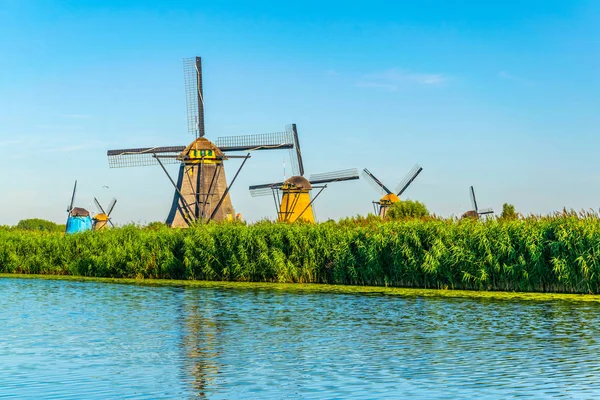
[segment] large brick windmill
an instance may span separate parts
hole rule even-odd
[[[366,168],[363,171],[363,177],[370,183],[383,195],[379,201],[373,201],[374,210],[376,214],[383,218],[386,216],[388,207],[397,202],[400,201],[400,197],[413,182],[423,169],[423,168],[416,164],[409,172],[396,188],[394,193],[389,189]]]
[[[290,128],[282,132],[264,134],[221,137],[212,142],[205,138],[204,113],[204,99],[202,85],[201,57],[183,59],[187,110],[188,130],[196,139],[186,146],[153,147],[110,150],[107,153],[110,168],[159,165],[168,177],[175,190],[172,205],[166,221],[170,227],[185,227],[194,222],[214,220],[219,221],[230,219],[235,215],[229,193],[230,189],[250,155],[250,151],[276,149],[293,149],[295,145],[294,133]],[[227,183],[223,162],[230,158],[244,158],[229,185]],[[176,182],[168,173],[165,164],[181,164]],[[229,155],[231,152],[249,152],[242,156]]]
[[[294,148],[292,151],[292,167],[294,175],[283,182],[265,184],[250,186],[249,189],[252,196],[262,196],[272,194],[275,204],[278,217],[278,221],[292,223],[298,221],[315,223],[315,217],[313,207],[314,202],[329,183],[359,179],[358,173],[356,169],[351,169],[311,175],[309,179],[304,178],[304,168],[295,123],[292,128],[294,135]],[[317,193],[313,195],[312,190],[319,189]]]

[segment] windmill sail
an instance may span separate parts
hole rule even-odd
[[[418,164],[413,167],[405,177],[396,188],[396,192],[398,197],[400,197],[404,192],[416,178],[423,169],[423,168],[418,165]]]
[[[272,133],[219,137],[213,142],[219,149],[224,152],[246,151],[293,148],[294,146],[293,136],[288,132],[277,132]]]
[[[94,197],[94,201],[99,210],[104,214],[106,214],[106,213],[101,205],[97,199],[97,198]]]
[[[202,72],[201,57],[187,58],[183,60],[186,100],[188,127],[188,131],[196,137],[204,137],[205,133],[204,124],[204,104],[202,84]]]
[[[290,158],[292,167],[292,171],[294,175],[304,176],[304,169],[301,150],[300,148],[298,134],[296,124],[291,124],[286,127],[286,132],[290,133],[292,137],[294,146],[290,151]]]
[[[283,182],[275,182],[277,183],[273,183],[254,185],[250,186],[249,188],[251,196],[255,197],[268,195],[272,194],[272,190],[281,188],[281,186],[285,183]]]
[[[359,179],[359,175],[357,169],[347,169],[343,170],[325,173],[314,174],[310,176],[309,181],[312,184],[321,184],[333,182],[352,180]]]
[[[493,214],[494,212],[492,208],[488,208],[484,209],[478,210],[478,214],[482,215],[489,214]]]
[[[76,179],[73,190],[72,195],[71,201],[69,206],[67,212],[71,212],[72,209],[73,211],[75,197],[76,193],[77,184],[77,180]]]
[[[160,165],[155,157],[161,157],[161,162],[164,164],[176,164],[181,162],[177,158],[186,147],[184,146],[169,146],[167,147],[157,147],[135,148],[126,149],[108,150],[107,154],[110,168],[136,167],[145,166]]]
[[[363,178],[367,180],[375,189],[379,191],[383,194],[391,194],[392,192],[378,179],[367,169],[365,168],[362,173]]]
[[[113,198],[110,204],[109,205],[108,209],[107,216],[110,216],[116,204],[117,200],[116,198]]]
[[[470,189],[470,194],[472,206],[475,211],[478,212],[478,207],[473,186],[471,186]]]

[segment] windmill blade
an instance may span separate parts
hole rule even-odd
[[[249,190],[253,190],[267,188],[271,189],[272,188],[277,188],[281,187],[284,183],[285,182],[275,182],[277,183],[273,183],[256,185],[249,186]]]
[[[188,127],[188,131],[196,137],[202,137],[205,135],[204,124],[204,106],[202,82],[202,68],[200,56],[193,58],[187,58],[183,60],[184,76]]]
[[[110,204],[109,204],[107,216],[110,217],[110,215],[112,212],[116,204],[117,200],[116,198],[113,198]]]
[[[264,188],[250,189],[250,195],[253,197],[258,197],[272,195],[273,191],[274,188],[269,188]]]
[[[181,162],[177,158],[186,147],[184,146],[169,146],[167,147],[155,147],[137,148],[110,150],[107,151],[107,155],[110,168],[132,167],[156,165],[160,165],[159,164],[155,156],[160,157],[163,164],[176,164]]]
[[[249,190],[252,197],[256,197],[270,195],[272,194],[274,189],[276,190],[280,188],[283,184],[283,182],[278,182],[276,183],[264,184],[258,185],[254,185],[249,187]]]
[[[96,205],[103,214],[107,214],[106,213],[101,205],[97,199],[97,198],[94,197],[94,201]]]
[[[470,194],[472,206],[475,211],[478,212],[478,206],[476,200],[474,189],[474,188],[472,185],[470,188]]]
[[[69,212],[73,209],[76,192],[77,185],[77,181],[76,179],[73,190],[72,195],[71,201],[69,206],[67,212]]]
[[[365,168],[361,174],[363,178],[367,180],[374,188],[383,194],[391,194],[392,192],[378,179],[367,169]]]
[[[404,193],[404,192],[416,178],[420,173],[420,172],[424,169],[417,164],[409,171],[409,172],[396,188],[396,192],[398,197],[400,197],[400,195]]]
[[[292,137],[293,143],[293,148],[290,149],[290,158],[292,167],[292,171],[294,175],[299,176],[304,176],[304,169],[302,155],[299,143],[299,139],[296,124],[293,124],[286,126],[286,132]]]
[[[294,136],[287,132],[277,132],[273,133],[246,135],[219,137],[214,141],[215,145],[223,152],[250,151],[259,150],[282,149],[290,149],[294,147],[293,137]]]
[[[347,170],[334,171],[332,172],[315,174],[311,175],[309,181],[312,185],[317,184],[321,184],[333,182],[352,180],[358,179],[360,178],[357,169],[345,169]]]
[[[494,212],[492,208],[488,208],[484,209],[477,211],[479,215],[491,214],[495,213]]]

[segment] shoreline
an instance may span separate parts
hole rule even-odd
[[[107,283],[146,286],[166,286],[217,289],[277,291],[288,293],[322,293],[376,295],[395,296],[408,298],[415,297],[448,298],[481,299],[504,300],[589,302],[595,302],[600,303],[600,295],[584,294],[525,292],[479,291],[442,289],[426,289],[373,286],[339,285],[308,283],[249,282],[155,279],[111,278],[61,275],[21,274],[0,273],[0,279],[34,279]]]

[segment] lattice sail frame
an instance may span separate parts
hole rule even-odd
[[[245,135],[219,137],[213,142],[222,152],[249,151],[288,148],[292,148],[294,145],[293,135],[287,131],[282,132],[278,132],[261,134]]]
[[[153,147],[126,149],[108,150],[107,154],[110,168],[137,167],[159,165],[156,157],[160,157],[163,164],[177,164],[181,162],[179,158],[180,154],[185,150],[186,146],[169,146],[167,147]]]
[[[204,120],[204,104],[202,82],[202,66],[200,57],[188,58],[183,60],[185,91],[188,127],[188,131],[196,137],[204,137],[205,133]]]
[[[478,207],[474,190],[474,188],[472,185],[470,188],[470,196],[472,207],[477,213],[478,211]]]
[[[383,195],[390,194],[392,193],[382,182],[371,173],[368,169],[364,168],[361,174],[362,177],[373,187],[379,192]]]
[[[408,188],[420,173],[423,169],[420,165],[416,164],[408,173],[405,177],[397,186],[395,190],[396,193],[398,197]]]
[[[350,180],[358,179],[360,178],[357,168],[348,169],[330,172],[314,174],[310,176],[309,181],[312,184],[318,184],[336,182]]]

